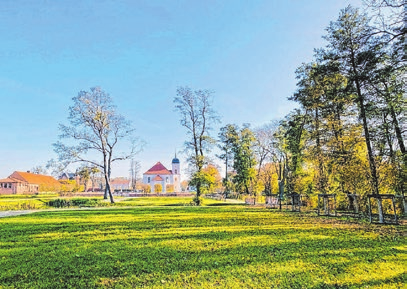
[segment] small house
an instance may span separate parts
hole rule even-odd
[[[0,194],[33,194],[37,193],[41,191],[56,191],[60,189],[61,184],[55,179],[51,176],[29,173],[31,172],[20,172],[16,171],[8,177],[4,179],[0,179]]]

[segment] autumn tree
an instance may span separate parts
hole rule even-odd
[[[235,130],[235,126],[230,124],[227,125],[221,128],[218,137],[218,148],[220,149],[221,153],[216,156],[223,161],[225,166],[225,176],[222,181],[224,189],[224,195],[226,199],[232,188],[232,183],[229,177],[229,170],[232,166],[233,162],[233,153],[232,149],[233,141],[233,134]]]
[[[233,160],[233,168],[235,172],[232,180],[238,193],[252,195],[256,196],[258,189],[257,187],[256,159],[253,149],[256,140],[253,132],[247,124],[240,128],[235,125],[229,126],[230,131],[228,135],[232,144]]]
[[[175,189],[174,190],[174,185],[172,184],[166,184],[166,192],[169,193],[173,193]]]
[[[94,192],[95,185],[98,174],[101,172],[100,168],[96,167],[97,166],[92,166],[90,169],[90,178],[92,186],[92,192]]]
[[[100,168],[104,175],[105,187],[105,200],[109,195],[111,203],[115,203],[113,197],[110,186],[110,180],[112,169],[112,164],[115,162],[132,158],[140,149],[139,144],[133,136],[134,130],[131,125],[117,110],[111,97],[99,87],[95,87],[87,91],[80,91],[77,96],[72,98],[73,104],[69,109],[70,114],[68,118],[70,125],[60,124],[59,128],[61,132],[60,138],[66,142],[59,141],[53,145],[54,151],[58,154],[59,162],[63,163],[65,167],[73,163],[88,163],[96,167]],[[127,142],[129,143],[129,150],[126,152],[118,152],[118,145]]]
[[[203,167],[201,171],[194,174],[189,184],[196,187],[197,187],[198,182],[200,184],[201,192],[201,193],[205,194],[206,193],[213,193],[219,189],[221,188],[221,177],[219,171],[216,167],[216,166],[212,164],[208,164]]]
[[[356,96],[354,100],[357,105],[359,112],[359,118],[362,122],[370,167],[371,180],[374,194],[379,194],[379,188],[377,168],[374,151],[371,138],[371,128],[368,121],[368,95],[366,92],[365,87],[368,81],[368,72],[373,69],[377,63],[378,55],[375,51],[380,44],[374,43],[371,38],[372,30],[369,24],[367,16],[359,13],[358,9],[349,6],[341,11],[340,15],[337,21],[331,23],[327,29],[328,33],[324,38],[329,42],[325,57],[333,59],[340,59],[341,63],[341,73],[349,79],[349,84],[351,85],[352,93]]]
[[[327,47],[316,50],[315,59],[312,63],[302,65],[297,71],[297,90],[290,99],[299,103],[302,109],[292,113],[283,120],[276,137],[286,159],[287,185],[289,191],[299,188],[304,191],[303,184],[313,177],[314,183],[308,183],[310,192],[314,189],[323,193],[328,191],[357,192],[361,195],[372,194],[377,195],[381,192],[404,192],[406,160],[405,150],[406,68],[402,47],[404,39],[371,25],[367,16],[349,6],[342,10],[338,19],[329,25],[325,38],[328,42]],[[369,1],[374,4],[401,8],[401,2],[396,0],[387,1]],[[383,207],[378,197],[379,221],[383,222]]]
[[[283,120],[277,121],[277,120],[272,123],[272,125],[274,128],[273,135],[272,133],[273,140],[270,147],[270,159],[275,168],[276,174],[277,172],[278,192],[280,198],[283,198],[288,171],[288,159],[287,140],[285,136],[286,131],[282,124]]]
[[[161,193],[163,189],[163,186],[160,184],[154,184],[154,192],[157,193]]]
[[[85,192],[87,191],[88,183],[91,178],[91,169],[87,166],[86,165],[81,167],[77,170],[77,174],[80,178],[81,183],[82,182],[84,186],[84,190]]]
[[[207,162],[206,154],[210,151],[215,142],[215,141],[209,134],[212,128],[212,125],[219,120],[216,113],[212,107],[212,92],[208,90],[195,90],[195,91],[188,87],[179,87],[177,90],[177,95],[174,99],[175,108],[180,116],[180,123],[186,130],[189,139],[185,142],[185,148],[188,155],[188,161],[192,167],[193,173],[192,179],[195,179],[196,192],[196,196],[194,199],[195,205],[200,205],[201,201],[200,198],[202,191],[202,180],[201,176],[202,170]]]
[[[305,131],[304,127],[307,122],[309,116],[306,111],[299,109],[295,109],[282,120],[281,119],[280,126],[281,132],[284,136],[284,142],[283,146],[286,157],[285,169],[286,179],[286,184],[285,191],[292,193],[297,192],[297,188],[298,180],[300,176],[302,168],[304,152],[304,139]]]
[[[278,175],[277,173],[275,164],[268,162],[267,161],[260,169],[260,173],[258,176],[259,181],[263,184],[264,192],[266,196],[270,196],[270,195],[274,193],[272,192],[277,191],[278,178],[277,180]]]

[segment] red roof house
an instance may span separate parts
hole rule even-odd
[[[37,193],[40,191],[56,191],[60,189],[61,184],[55,179],[51,176],[30,173],[28,172],[20,172],[16,171],[5,179],[0,179],[0,194],[16,194],[20,193],[25,194],[32,194]]]

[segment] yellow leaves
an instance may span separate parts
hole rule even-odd
[[[154,184],[154,192],[157,193],[161,193],[163,189],[162,185],[160,184]]]
[[[202,188],[204,193],[211,193],[221,188],[221,178],[220,174],[218,170],[214,165],[210,164],[209,164],[200,171],[195,173],[190,182],[191,185],[196,186],[199,182],[201,186],[201,187]]]

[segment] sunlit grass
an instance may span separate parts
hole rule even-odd
[[[0,211],[11,210],[29,210],[42,209],[46,209],[47,207],[43,201],[36,199],[14,199],[10,198],[12,199],[1,199],[0,202]]]
[[[127,288],[131,287],[170,288],[190,287],[205,288],[216,286],[224,288],[363,288],[402,288],[406,282],[407,247],[405,227],[365,225],[315,217],[305,214],[272,212],[266,209],[237,206],[201,207],[180,207],[165,206],[123,209],[53,211],[0,219],[0,288]]]

